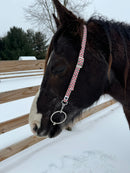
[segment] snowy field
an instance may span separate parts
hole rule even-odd
[[[117,103],[99,112],[94,114],[90,117],[83,120],[77,123],[73,128],[73,132],[64,131],[57,137],[53,139],[46,139],[11,157],[5,160],[0,163],[0,173],[67,173],[130,173],[130,133],[127,122],[124,115],[121,105]],[[28,98],[2,104],[0,104],[0,122],[1,122],[29,113],[30,108],[32,101],[34,97],[30,97]],[[32,135],[30,130],[29,125],[24,126],[4,134],[0,135],[0,150],[12,144],[20,141]],[[24,87],[40,85],[42,78],[40,77],[21,78],[6,80],[1,80],[0,87],[0,92],[16,89],[20,86]],[[98,103],[98,104],[110,99],[108,96],[103,96]]]

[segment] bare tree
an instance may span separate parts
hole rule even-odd
[[[52,14],[54,13],[56,16],[56,10],[54,5],[52,1],[53,0],[35,0],[35,2],[27,8],[25,10],[26,14],[25,15],[26,19],[32,23],[33,25],[46,34],[48,38],[55,32],[55,25]],[[88,1],[90,0],[61,0],[61,2],[64,6],[69,8],[71,10],[76,14],[80,14],[83,15],[83,13],[87,7],[90,2]]]

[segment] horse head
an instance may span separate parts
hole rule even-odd
[[[95,26],[93,22],[89,22],[88,27],[85,21],[75,16],[72,12],[68,10],[57,0],[53,0],[57,10],[58,18],[54,16],[56,22],[57,30],[52,39],[49,47],[47,56],[45,74],[39,91],[35,97],[32,106],[29,118],[29,122],[32,130],[35,135],[40,136],[44,136],[55,137],[65,128],[77,118],[83,110],[93,104],[100,96],[104,91],[105,86],[108,80],[107,75],[108,64],[104,61],[101,60],[101,56],[103,56],[101,52],[101,45],[97,46],[100,47],[98,53],[95,48],[97,43],[96,42],[93,44],[94,37],[100,31],[95,32]],[[88,36],[84,52],[84,63],[82,68],[79,73],[74,89],[71,94],[68,101],[64,104],[64,98],[75,70],[81,48],[82,41],[83,35],[83,27],[86,26],[88,30]],[[106,50],[105,54],[110,54]],[[104,46],[106,44],[104,40]]]

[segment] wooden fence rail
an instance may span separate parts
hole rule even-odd
[[[34,70],[43,69],[44,68],[45,60],[27,60],[25,61],[0,61],[0,73],[4,72],[8,72],[21,71],[30,70]]]
[[[32,73],[30,74],[37,73],[41,73],[45,70],[42,69],[38,69],[40,70],[35,70],[23,71],[9,72],[4,72],[0,73],[0,76],[6,75],[6,76],[10,75],[14,75],[25,74]]]
[[[0,77],[0,80],[7,79],[19,78],[23,77],[21,78],[25,77],[29,77],[38,76],[43,76],[43,74],[31,74],[29,75],[14,76],[10,76],[4,77]]]
[[[15,129],[25,125],[28,124],[28,116],[29,116],[27,113],[26,115],[15,118],[4,122],[0,123],[0,134],[2,134]]]
[[[27,77],[43,75],[43,69],[45,61],[41,60],[37,60],[35,61],[0,61],[0,79],[7,79],[19,77],[17,78],[26,77]],[[39,86],[35,86],[31,87],[9,91],[0,93],[0,104],[28,97],[33,96],[35,95],[39,88]],[[33,136],[26,139],[22,141],[24,142],[20,142],[19,145],[15,144],[12,145],[12,147],[7,147],[7,148],[0,151],[0,161],[1,161],[10,156],[14,153],[14,149],[18,151],[19,151],[27,147],[28,146],[40,141],[39,139]],[[20,127],[24,125],[28,124],[28,114],[25,115],[11,120],[10,120],[0,123],[0,134],[4,133],[9,131]]]
[[[32,136],[30,137],[25,139],[6,148],[0,151],[0,161],[2,161],[8,158],[21,151],[39,142],[45,138],[38,138],[34,136]]]
[[[36,94],[40,86],[36,86],[34,87],[30,87],[16,90],[4,92],[0,93],[0,104],[16,100],[25,98],[33,96]]]

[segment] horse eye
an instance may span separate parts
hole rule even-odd
[[[65,71],[65,66],[59,66],[55,67],[53,70],[52,68],[52,73],[55,75],[62,73]]]

